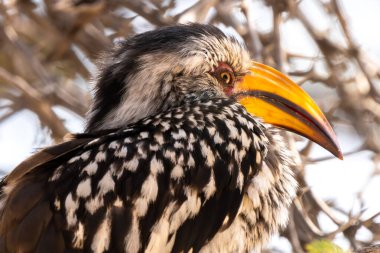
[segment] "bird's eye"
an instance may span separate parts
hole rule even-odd
[[[220,77],[221,81],[225,84],[230,84],[232,83],[234,78],[232,73],[225,71],[220,73]]]

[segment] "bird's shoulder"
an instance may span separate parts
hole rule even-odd
[[[116,175],[126,171],[140,173],[145,169],[150,170],[155,167],[152,163],[158,160],[166,168],[165,173],[170,171],[180,164],[191,169],[206,166],[213,168],[218,158],[227,164],[231,162],[241,162],[246,155],[249,149],[256,150],[248,157],[255,158],[256,152],[265,152],[267,139],[263,131],[264,127],[259,120],[255,119],[245,111],[242,106],[230,99],[222,98],[203,100],[188,103],[144,119],[127,127],[93,134],[77,134],[71,142],[64,144],[63,148],[69,150],[62,152],[62,147],[52,152],[57,146],[44,151],[51,153],[56,153],[61,162],[49,179],[53,181],[60,177],[61,173],[71,171],[67,168],[73,167],[86,176],[102,171],[110,171]]]

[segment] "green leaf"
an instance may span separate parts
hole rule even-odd
[[[314,241],[306,246],[306,249],[308,253],[344,253],[344,251],[339,247],[332,242],[331,241],[323,240],[317,240],[319,241]]]

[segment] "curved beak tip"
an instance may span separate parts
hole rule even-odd
[[[326,142],[325,144],[325,141],[321,140],[323,143],[317,143],[321,146],[327,150],[337,158],[341,160],[343,160],[344,159],[343,154],[340,147],[338,143],[334,132],[332,132],[332,137],[331,135],[329,136],[334,138],[329,138],[330,140],[330,142]]]
[[[338,144],[337,144],[336,148],[336,152],[334,153],[333,153],[338,159],[343,160],[344,160],[344,157],[342,152]]]

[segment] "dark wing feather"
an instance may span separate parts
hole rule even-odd
[[[45,154],[37,154],[21,165],[5,180],[5,191],[4,205],[1,212],[0,239],[1,252],[15,252],[21,250],[42,252],[91,251],[104,252],[142,252],[148,248],[164,252],[199,251],[215,234],[233,221],[239,208],[245,186],[257,166],[255,162],[254,139],[261,135],[247,112],[231,100],[223,99],[214,99],[207,101],[196,101],[144,120],[126,129],[103,134],[98,138],[85,136],[43,151]],[[25,229],[34,235],[27,235]]]
[[[55,164],[58,164],[65,160],[67,156],[70,156],[84,145],[94,138],[79,138],[46,148],[36,153],[21,163],[8,175],[2,179],[0,186],[0,199],[1,203],[0,212],[0,252],[31,252],[35,251],[37,247],[42,248],[40,239],[48,237],[52,244],[56,240],[54,244],[59,246],[63,249],[62,241],[63,241],[62,235],[58,236],[56,231],[55,236],[46,234],[47,229],[51,231],[54,225],[53,214],[50,208],[51,204],[49,199],[46,199],[45,184],[47,173],[55,168]],[[54,252],[59,252],[56,247]],[[40,250],[36,252],[44,252]]]

